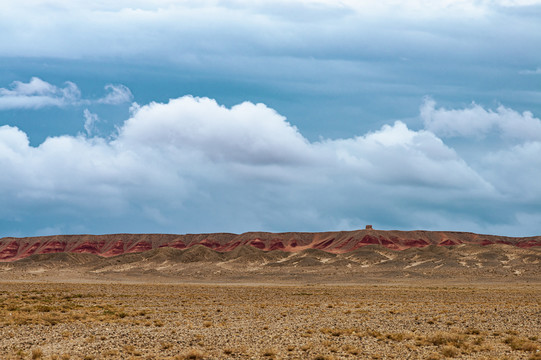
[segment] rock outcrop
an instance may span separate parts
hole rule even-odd
[[[505,244],[523,248],[541,247],[541,236],[527,237],[510,237],[478,234],[462,232],[416,231],[388,231],[365,229],[364,230],[314,233],[292,232],[284,233],[250,232],[242,234],[223,233],[178,235],[170,234],[121,234],[99,235],[64,235],[18,238],[7,237],[0,239],[0,262],[7,262],[22,259],[34,254],[65,253],[79,253],[94,254],[104,257],[110,257],[122,254],[141,252],[165,247],[179,249],[185,249],[198,245],[220,252],[227,252],[242,247],[250,246],[260,250],[280,250],[288,252],[297,252],[308,249],[315,249],[337,254],[352,252],[369,245],[379,245],[392,250],[404,250],[412,248],[423,248],[431,245],[450,246],[465,244],[482,245]]]

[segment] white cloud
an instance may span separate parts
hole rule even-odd
[[[540,5],[541,1],[539,0],[501,0],[496,2],[500,5],[505,6],[513,7],[522,6],[527,6]]]
[[[436,108],[436,103],[431,99],[426,99],[421,108],[421,117],[425,124],[425,128],[439,136],[446,137],[482,137],[496,131],[503,138],[521,141],[541,141],[541,120],[528,111],[521,113],[500,105],[496,110],[486,109],[479,105],[473,103],[469,108],[456,110],[441,108]]]
[[[47,107],[62,107],[96,103],[112,105],[116,105],[132,101],[133,96],[129,88],[121,84],[115,85],[109,84],[105,86],[106,95],[100,99],[94,100],[82,99],[81,92],[75,83],[68,81],[64,82],[64,87],[59,87],[51,84],[36,77],[32,77],[30,81],[26,83],[19,81],[14,81],[9,88],[0,88],[0,110],[21,109],[37,109]]]
[[[171,150],[172,149],[187,152],[195,152],[213,161],[225,161],[260,164],[293,164],[305,161],[311,156],[307,142],[295,127],[286,122],[285,118],[263,104],[254,104],[247,102],[234,106],[230,109],[219,105],[213,99],[186,97],[175,99],[166,104],[154,103],[138,108],[121,129],[118,141],[126,144],[143,145]]]
[[[29,83],[25,83],[18,81],[14,81],[12,84],[12,90],[4,89],[5,88],[0,89],[0,95],[5,96],[17,96],[40,95],[49,95],[54,94],[59,91],[57,88],[50,84],[38,78],[33,77]]]
[[[428,40],[439,40],[444,48],[470,40],[463,48],[471,50],[477,41],[475,32],[465,37],[456,25],[469,26],[466,20],[486,19],[494,30],[507,22],[498,23],[501,19],[491,15],[498,11],[502,2],[494,1],[473,2],[464,0],[366,1],[347,0],[343,1],[315,0],[277,1],[146,1],[130,2],[118,1],[106,3],[99,1],[77,3],[54,0],[47,2],[32,2],[0,4],[0,22],[5,36],[0,41],[0,56],[39,56],[65,58],[136,56],[141,58],[177,61],[195,56],[196,60],[219,53],[253,55],[282,54],[286,52],[294,56],[304,53],[308,58],[324,53],[336,59],[338,49],[354,49],[361,46],[354,54],[367,54],[378,43],[387,45],[393,43],[403,50],[400,44],[421,45],[418,38],[426,35],[425,21],[438,33],[434,21],[441,20],[444,36],[430,36]],[[367,39],[359,34],[373,33],[373,25],[380,21],[384,28],[375,37],[376,44],[365,47]],[[536,39],[537,35],[513,28],[527,39]],[[457,28],[449,42],[448,28]],[[521,6],[528,5],[506,1],[506,5]],[[401,36],[398,44],[395,39],[398,32]],[[407,57],[413,54],[392,54]],[[305,49],[317,50],[315,54]]]
[[[521,113],[514,110],[500,105],[496,110],[486,109],[479,105],[475,104],[463,109],[453,109],[437,108],[435,102],[431,99],[426,99],[421,108],[421,116],[427,130],[443,138],[452,137],[465,139],[466,147],[471,145],[471,137],[475,140],[475,150],[469,149],[461,152],[465,161],[486,181],[492,185],[495,190],[496,197],[507,202],[504,206],[517,206],[527,204],[533,205],[541,200],[541,188],[539,180],[541,176],[541,120],[528,111]],[[484,141],[490,134],[495,134],[506,141],[495,144],[492,140]]]
[[[132,117],[121,126],[117,136],[111,140],[99,137],[67,136],[49,138],[37,147],[30,146],[26,134],[17,128],[6,126],[0,127],[0,197],[10,210],[4,217],[14,214],[32,214],[40,203],[48,208],[47,214],[63,213],[62,220],[78,214],[92,224],[88,227],[105,226],[103,215],[115,224],[97,231],[216,231],[334,229],[342,225],[388,218],[389,223],[427,228],[445,225],[444,219],[450,219],[447,229],[479,223],[479,230],[491,226],[483,216],[501,199],[520,209],[512,200],[518,185],[529,187],[528,196],[516,197],[522,203],[541,199],[541,188],[533,179],[539,178],[536,156],[539,143],[509,148],[504,155],[486,152],[482,162],[471,165],[429,130],[414,131],[399,121],[358,137],[310,142],[282,116],[263,104],[244,103],[228,108],[211,99],[186,96],[166,102],[134,107]],[[88,111],[89,124],[97,119]],[[118,227],[126,223],[136,228]],[[431,217],[438,223],[426,223]]]
[[[106,93],[107,92],[106,96],[96,101],[99,103],[115,105],[133,101],[133,96],[129,88],[122,84],[116,85],[109,84],[105,86]]]
[[[267,174],[269,178],[276,179],[276,171],[291,182],[292,178],[287,172],[308,171],[310,175],[299,182],[310,182],[316,178],[333,178],[326,175],[317,175],[318,169],[325,168],[337,173],[349,174],[380,183],[398,183],[416,186],[431,186],[486,189],[491,188],[460,159],[456,153],[430,132],[409,130],[403,122],[397,122],[392,126],[385,125],[381,130],[356,138],[332,140],[310,143],[280,115],[263,104],[254,104],[247,102],[228,108],[221,106],[211,99],[186,96],[166,103],[153,103],[138,108],[121,129],[115,144],[122,144],[122,148],[145,149],[149,151],[160,151],[163,158],[171,157],[172,162],[184,162],[183,167],[196,158],[198,164],[226,165],[228,173],[241,168],[243,176],[261,177],[265,174],[264,167],[272,167],[274,174]]]
[[[15,109],[20,108],[35,109],[52,106],[57,107],[62,107],[79,103],[81,96],[80,89],[73,83],[68,81],[63,88],[57,87],[34,76],[27,84],[19,81],[15,81],[11,84],[11,88],[0,88],[0,110]]]
[[[98,115],[90,112],[88,109],[85,109],[83,113],[84,115],[85,120],[84,125],[85,130],[88,136],[92,136],[96,131],[96,123],[100,121]]]
[[[535,204],[541,203],[541,188],[540,184],[541,174],[541,141],[527,142],[507,148],[485,154],[485,158],[480,170],[484,175],[488,179],[500,190],[500,193],[516,202]]]
[[[432,133],[427,131],[414,131],[407,128],[406,124],[398,121],[392,126],[386,125],[380,130],[355,139],[332,140],[322,143],[323,152],[333,151],[337,157],[331,160],[344,168],[344,173],[353,174],[353,170],[357,170],[361,177],[378,184],[423,186],[443,188],[450,188],[475,189],[482,192],[490,190],[491,186],[480,177],[451,149]]]
[[[520,74],[525,75],[537,75],[541,74],[541,67],[539,67],[534,70],[523,70],[519,72]]]
[[[29,142],[28,138],[25,133],[16,128],[5,125],[0,127],[0,154],[2,154],[2,159],[7,162],[2,164],[6,166],[11,163],[15,163],[15,157],[25,151],[29,148]],[[3,178],[7,177],[5,174]]]

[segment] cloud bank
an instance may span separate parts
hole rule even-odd
[[[472,99],[481,104],[490,104],[495,98],[521,112],[525,109],[540,113],[540,94],[536,76],[519,75],[521,70],[538,68],[541,57],[540,1],[416,1],[303,0],[281,1],[208,0],[198,1],[102,1],[72,2],[63,0],[39,1],[0,3],[0,59],[14,72],[8,76],[28,76],[27,69],[37,69],[31,74],[69,76],[85,89],[85,83],[110,78],[131,86],[141,102],[162,101],[187,93],[210,96],[230,105],[246,100],[262,101],[278,109],[302,127],[306,138],[315,139],[320,133],[343,137],[368,131],[372,126],[355,126],[356,119],[381,124],[388,119],[401,119],[414,113],[420,97],[428,93],[448,103],[461,104]],[[109,89],[104,103],[131,101],[129,93],[119,87]],[[334,116],[339,126],[329,126],[323,121]]]
[[[535,31],[537,19],[521,15],[516,9],[536,9],[541,5],[539,1],[417,1],[325,1],[321,0],[271,1],[160,1],[114,2],[92,1],[77,3],[61,0],[53,0],[45,3],[41,1],[29,1],[0,5],[0,22],[5,36],[0,41],[0,56],[30,56],[78,59],[89,57],[114,57],[135,56],[145,59],[156,59],[186,63],[207,62],[208,58],[221,54],[245,56],[276,57],[284,56],[353,59],[381,58],[412,57],[430,55],[430,59],[452,56],[451,61],[457,61],[456,50],[490,59],[494,53],[517,56],[517,51],[528,59],[539,52],[533,49],[524,50],[506,42],[487,42],[478,31],[480,22],[490,28],[489,32],[506,40],[510,37],[532,45],[541,36]],[[377,29],[379,21],[384,22],[385,28]],[[459,24],[465,33],[453,30]],[[386,44],[383,52],[376,44]],[[258,34],[271,34],[265,38]]]
[[[541,141],[541,123],[540,119],[534,117],[532,113],[528,111],[521,113],[500,105],[495,111],[489,109],[485,109],[477,104],[472,104],[468,109],[448,110],[443,108],[435,109],[436,102],[427,98],[421,108],[421,116],[425,124],[425,128],[442,137],[482,137],[494,132],[498,133],[502,138],[512,139],[519,141]]]
[[[465,109],[438,109],[434,101],[428,100],[421,107],[420,115],[425,122],[425,129],[413,130],[399,120],[361,136],[310,142],[282,116],[266,105],[246,102],[228,108],[211,99],[185,96],[167,102],[133,106],[131,115],[112,137],[68,136],[50,137],[37,147],[30,146],[27,135],[13,126],[0,126],[0,198],[5,205],[0,211],[0,220],[25,227],[31,226],[26,219],[63,215],[66,222],[46,225],[67,232],[92,228],[94,232],[142,231],[177,232],[270,230],[321,230],[355,228],[371,222],[380,227],[405,228],[448,229],[526,234],[539,229],[536,214],[528,211],[541,201],[540,168],[541,139],[535,133],[541,125],[541,121],[527,113],[521,114],[503,107],[493,111],[474,105]],[[443,141],[447,136],[468,138],[495,128],[515,141],[495,151],[480,146],[481,155],[471,159],[462,155]],[[88,111],[85,115],[88,136],[98,118]],[[28,92],[33,93],[46,86],[36,82]]]

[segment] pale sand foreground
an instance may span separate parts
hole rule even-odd
[[[304,285],[185,285],[34,283],[16,282],[0,283],[0,359],[305,359],[441,359],[445,358],[470,359],[541,359],[541,285],[533,284],[458,286],[430,286],[429,282],[410,285],[358,285],[354,286]]]

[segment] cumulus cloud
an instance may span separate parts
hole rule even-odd
[[[501,201],[502,207],[511,207],[515,206],[519,209],[524,206],[528,208],[541,200],[541,187],[538,180],[541,175],[540,171],[541,167],[539,154],[541,154],[541,120],[528,111],[521,113],[509,108],[500,105],[496,110],[487,109],[477,104],[473,104],[466,108],[460,109],[448,109],[441,107],[437,107],[435,101],[427,98],[421,107],[420,116],[424,121],[425,129],[442,138],[461,138],[467,147],[471,140],[475,140],[475,151],[468,150],[460,152],[465,160],[494,190],[493,200]],[[485,141],[484,136],[495,135],[505,140],[496,146],[490,141]],[[524,213],[523,209],[516,213]]]
[[[531,140],[494,152],[485,149],[480,161],[471,162],[462,157],[430,129],[412,130],[403,122],[397,121],[361,136],[310,142],[282,116],[266,105],[247,102],[228,108],[211,99],[187,96],[164,103],[154,103],[133,107],[131,116],[119,129],[114,138],[75,136],[50,137],[37,147],[30,145],[26,133],[12,126],[0,126],[0,198],[11,211],[1,210],[0,214],[5,220],[17,213],[23,218],[41,206],[47,206],[47,214],[62,213],[64,218],[79,216],[78,222],[93,221],[92,226],[103,226],[100,231],[176,231],[317,230],[334,229],[344,224],[369,223],[376,218],[382,223],[407,227],[435,228],[465,226],[463,230],[490,231],[495,207],[506,205],[506,212],[497,219],[509,229],[525,205],[541,202],[541,187],[538,183],[540,141]],[[87,110],[88,135],[97,117]],[[455,111],[454,116],[470,118],[470,108]]]
[[[285,118],[263,104],[255,104],[247,102],[228,108],[218,105],[215,100],[207,98],[196,98],[187,96],[178,99],[174,99],[165,104],[161,103],[154,103],[135,109],[133,117],[127,121],[120,131],[119,141],[124,143],[171,149],[188,152],[196,152],[212,161],[222,161],[259,164],[296,164],[305,161],[312,156],[308,149],[308,142],[295,127],[286,122]]]
[[[507,148],[485,154],[483,166],[480,170],[501,192],[505,196],[519,202],[534,204],[541,202],[541,187],[538,182],[541,177],[541,141],[530,141]]]
[[[225,165],[228,172],[242,168],[243,176],[263,176],[262,168],[271,167],[291,182],[291,174],[285,175],[287,169],[291,172],[308,172],[311,176],[299,177],[299,182],[309,182],[316,178],[333,178],[316,174],[319,168],[333,169],[333,173],[349,174],[372,182],[392,184],[405,184],[415,186],[430,186],[486,189],[490,187],[451,149],[430,132],[409,130],[404,123],[398,121],[393,125],[385,125],[378,131],[359,137],[347,139],[327,140],[311,143],[301,135],[297,128],[288,123],[285,118],[263,104],[243,103],[229,108],[219,105],[215,100],[187,96],[164,103],[153,103],[138,108],[121,129],[115,143],[130,148],[147,148],[151,151],[160,151],[163,157],[170,156],[172,161],[198,159],[198,163]],[[276,179],[276,174],[268,174],[271,178]]]
[[[397,121],[392,126],[384,125],[381,130],[357,138],[325,141],[321,146],[324,152],[333,151],[337,158],[331,160],[346,168],[346,172],[351,173],[351,170],[356,169],[361,172],[363,178],[379,184],[398,185],[409,185],[421,187],[426,187],[474,189],[481,191],[489,191],[491,186],[487,183],[459,157],[455,151],[447,146],[431,132],[410,130],[404,123]]]
[[[427,98],[421,107],[421,117],[424,122],[425,128],[442,137],[482,137],[487,135],[492,132],[497,132],[502,138],[524,141],[541,141],[541,120],[533,116],[531,112],[526,111],[522,113],[513,110],[500,105],[496,110],[486,109],[481,106],[474,103],[468,108],[453,110],[455,109],[436,108],[436,104],[434,100]]]
[[[360,109],[375,106],[362,101],[370,94],[381,94],[378,103],[389,103],[386,113],[396,110],[389,118],[403,118],[403,103],[426,93],[454,96],[459,89],[464,97],[480,99],[481,93],[498,87],[498,97],[508,104],[513,91],[530,90],[535,86],[509,77],[532,66],[541,56],[541,32],[535,31],[540,20],[529,11],[519,12],[524,3],[495,1],[355,1],[304,0],[282,1],[160,1],[114,2],[92,1],[81,3],[54,0],[0,4],[0,22],[4,36],[0,37],[0,55],[18,62],[19,58],[69,59],[61,63],[71,67],[81,59],[93,59],[88,64],[88,73],[103,74],[102,61],[141,70],[156,66],[172,71],[198,85],[220,82],[212,91],[215,97],[236,95],[247,88],[245,79],[259,88],[263,96],[278,92],[292,95],[292,104],[311,95],[320,103],[335,104],[337,95],[345,95],[342,99],[359,98]],[[265,98],[253,92],[241,94],[232,101],[252,96],[256,99]],[[342,111],[350,120],[362,112]],[[125,93],[113,101],[126,101]],[[335,108],[346,109],[345,100]],[[187,84],[181,91],[194,91]],[[131,80],[142,82],[149,76]],[[478,63],[485,64],[479,72]],[[118,76],[130,76],[121,71]],[[178,82],[179,75],[170,79]]]
[[[32,77],[28,83],[24,83],[19,81],[14,81],[9,88],[0,88],[0,110],[16,109],[18,108],[35,109],[52,106],[57,107],[62,107],[79,103],[81,99],[81,92],[73,82],[66,81],[63,88],[55,86],[36,77]]]

